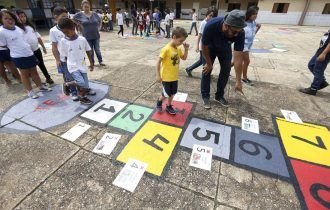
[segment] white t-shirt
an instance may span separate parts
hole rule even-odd
[[[38,38],[40,38],[41,37],[39,33],[36,31],[30,26],[25,26],[25,28],[24,37],[28,44],[30,45],[33,52],[39,49],[39,45]]]
[[[201,34],[203,34],[204,29],[207,22],[205,19],[201,22],[199,30],[200,35]],[[200,39],[199,44],[199,50],[202,51],[202,39]]]
[[[165,23],[166,25],[170,25],[170,16],[168,13],[165,17]]]
[[[85,38],[81,36],[79,36],[74,40],[70,40],[66,38],[62,38],[61,43],[61,49],[60,54],[67,58],[67,63],[68,71],[71,73],[78,70],[83,73],[87,73],[87,69],[85,61],[86,51],[91,51],[89,44]]]
[[[60,51],[61,53],[60,47],[61,49],[61,44],[60,42],[65,36],[61,30],[59,29],[57,25],[53,27],[50,30],[49,38],[51,43],[57,43],[57,47],[60,54],[60,60],[63,62],[65,62],[65,56],[61,55]]]
[[[171,12],[170,15],[170,20],[174,20],[174,16],[175,16],[174,12]]]
[[[123,25],[123,17],[122,13],[117,13],[116,16],[117,21],[118,25]]]
[[[197,16],[196,12],[192,14],[192,22],[197,22]]]
[[[108,19],[112,21],[112,14],[111,13],[107,13],[107,15]]]
[[[12,30],[4,28],[1,25],[0,36],[0,46],[6,46],[10,51],[10,55],[13,59],[14,58],[28,57],[33,55],[33,51],[31,49],[30,45],[25,41],[24,36],[24,31],[18,27],[17,26]]]

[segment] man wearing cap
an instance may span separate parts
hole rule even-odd
[[[238,91],[242,93],[242,85],[241,80],[242,66],[238,64],[242,63],[242,52],[244,48],[245,35],[243,29],[245,26],[245,13],[239,10],[233,10],[224,17],[219,17],[211,19],[206,25],[204,31],[202,39],[202,52],[206,62],[206,64],[203,69],[201,84],[201,92],[204,105],[204,108],[209,109],[211,108],[210,103],[210,93],[211,73],[213,68],[213,64],[216,57],[218,58],[220,65],[220,72],[217,83],[217,90],[215,94],[215,101],[219,102],[222,106],[228,107],[228,103],[224,96],[224,91],[230,75],[232,55],[232,51],[231,44],[234,43],[234,64],[236,75],[236,80],[235,91]]]

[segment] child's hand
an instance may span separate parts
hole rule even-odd
[[[62,66],[62,62],[60,60],[56,60],[56,63],[57,67],[61,67]]]
[[[188,50],[190,45],[186,43],[183,43],[183,45],[186,51],[187,50]]]
[[[94,65],[90,65],[89,68],[90,71],[93,71],[94,69]]]
[[[199,46],[197,46],[195,52],[196,50],[196,54],[197,53],[200,51]]]
[[[162,81],[161,77],[159,76],[157,76],[156,79],[157,82],[161,83]]]

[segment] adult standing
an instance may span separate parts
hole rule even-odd
[[[100,36],[99,31],[101,24],[101,19],[98,14],[92,11],[91,10],[90,4],[88,0],[83,0],[81,3],[82,11],[78,13],[73,16],[73,20],[77,23],[79,27],[77,28],[83,33],[81,34],[85,37],[89,44],[92,50],[92,60],[94,63],[94,50],[98,60],[100,66],[106,66],[103,62],[101,53],[100,48]]]
[[[242,68],[242,52],[244,48],[244,44],[245,36],[243,28],[246,26],[245,21],[245,13],[239,10],[233,10],[223,18],[219,17],[211,19],[206,25],[204,31],[202,39],[202,52],[206,62],[203,70],[201,84],[201,92],[204,105],[204,108],[209,109],[211,108],[210,103],[210,93],[211,73],[213,68],[213,64],[216,57],[218,58],[221,68],[217,83],[217,90],[215,94],[215,100],[225,107],[228,107],[228,103],[224,96],[224,91],[230,75],[232,55],[232,51],[231,44],[234,43],[234,63],[236,74],[236,80],[235,91],[242,92],[242,84],[241,80]]]

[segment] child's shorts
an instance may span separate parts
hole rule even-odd
[[[12,60],[18,69],[19,68],[20,70],[24,69],[27,69],[32,68],[39,64],[39,60],[36,58],[37,57],[33,55],[28,57],[12,58]]]
[[[71,75],[76,82],[77,86],[84,88],[89,88],[89,85],[87,73],[82,73],[82,72],[78,70],[79,71],[75,71],[71,73]]]
[[[6,50],[0,50],[0,62],[9,61],[11,61],[10,52],[7,48]]]
[[[176,94],[177,93],[178,85],[178,81],[173,81],[169,82],[162,82],[163,88],[162,95],[165,97],[169,97]]]

